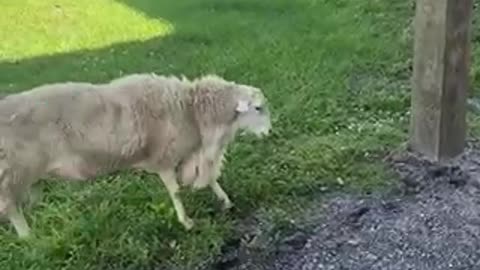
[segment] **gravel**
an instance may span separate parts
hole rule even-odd
[[[241,269],[316,270],[398,270],[416,269],[420,270],[467,269],[480,269],[480,146],[476,143],[470,143],[464,154],[448,164],[436,164],[420,158],[410,153],[404,153],[391,157],[388,162],[401,179],[400,183],[387,192],[365,195],[339,194],[304,211],[309,225],[308,230],[298,229],[265,248],[254,250],[239,243],[206,269],[225,270]]]

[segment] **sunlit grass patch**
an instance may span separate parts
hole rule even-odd
[[[173,26],[168,22],[159,18],[150,18],[137,10],[133,9],[114,0],[78,0],[74,1],[64,0],[20,0],[16,1],[6,0],[0,0],[2,14],[0,18],[0,61],[16,60],[43,55],[48,55],[90,49],[95,49],[122,42],[146,40],[155,37],[167,35],[173,30]]]

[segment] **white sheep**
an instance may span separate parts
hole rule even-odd
[[[42,177],[53,176],[71,180],[85,180],[103,174],[126,168],[135,168],[157,173],[163,181],[172,200],[179,221],[187,230],[195,224],[186,214],[178,193],[181,184],[201,188],[209,185],[227,209],[233,205],[217,181],[221,170],[225,149],[239,130],[249,131],[259,136],[267,135],[271,129],[270,114],[266,104],[266,99],[260,89],[227,81],[215,75],[209,75],[193,80],[147,74],[131,74],[104,84],[95,84],[79,82],[56,83],[45,85],[0,99],[0,213],[6,215],[20,237],[28,236],[30,231],[20,205],[29,188]]]

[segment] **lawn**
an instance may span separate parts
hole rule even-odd
[[[242,136],[229,148],[227,165],[220,181],[237,206],[233,213],[221,213],[213,195],[208,190],[194,193],[187,190],[182,194],[187,210],[197,223],[197,229],[187,234],[178,222],[166,191],[156,176],[130,171],[102,177],[93,182],[81,183],[43,182],[45,196],[43,202],[25,210],[36,238],[20,242],[9,225],[0,227],[0,269],[152,269],[161,265],[190,269],[201,260],[219,253],[222,245],[232,237],[234,224],[262,208],[280,224],[294,214],[290,211],[315,197],[321,197],[333,190],[368,191],[388,184],[389,175],[380,161],[381,155],[405,141],[408,121],[411,62],[411,38],[410,18],[413,14],[411,1],[283,0],[265,1],[243,0],[183,0],[179,1],[125,0],[70,1],[62,0],[0,0],[2,8],[0,19],[0,90],[11,93],[44,83],[73,80],[78,81],[105,82],[120,75],[137,72],[152,72],[193,77],[208,73],[216,73],[228,79],[261,87],[272,105],[274,132],[266,141]],[[479,86],[480,67],[474,66],[474,86]],[[472,124],[480,122],[472,115]],[[474,54],[480,56],[479,45]]]

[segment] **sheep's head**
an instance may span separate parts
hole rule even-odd
[[[269,134],[271,127],[270,113],[267,105],[267,101],[264,95],[260,89],[252,86],[234,83],[215,75],[208,75],[194,81],[195,89],[194,106],[199,117],[200,122],[233,125],[235,131],[239,130],[255,134],[260,137]]]
[[[238,129],[250,132],[260,137],[269,134],[271,128],[270,112],[267,105],[267,101],[261,90],[255,87],[244,85],[237,85],[238,92],[236,108],[235,109],[236,113],[235,124]]]

